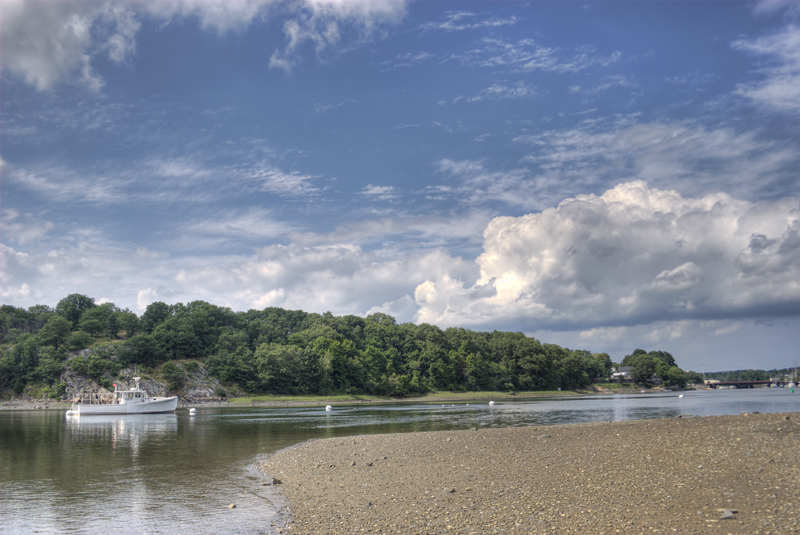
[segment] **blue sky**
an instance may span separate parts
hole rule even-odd
[[[74,291],[141,313],[149,303],[204,300],[236,310],[273,306],[339,314],[390,313],[399,320],[484,330],[515,330],[567,347],[609,352],[616,361],[637,347],[672,351],[681,366],[697,370],[790,366],[797,359],[800,333],[800,9],[797,2],[249,2],[4,2],[0,3],[0,156],[2,160],[2,303],[18,306],[51,305]]]

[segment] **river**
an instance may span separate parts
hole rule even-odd
[[[254,463],[279,450],[315,438],[367,434],[608,421],[733,414],[744,412],[800,412],[800,395],[780,388],[764,389],[682,392],[517,400],[489,406],[487,402],[351,405],[337,406],[327,413],[322,405],[296,408],[274,407],[239,407],[199,409],[193,417],[185,409],[166,415],[66,417],[63,410],[0,411],[0,532],[8,534],[52,533],[85,534],[108,532],[123,535],[143,534],[246,535],[275,532],[286,504],[253,467]]]

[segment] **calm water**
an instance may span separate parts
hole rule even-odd
[[[331,413],[321,408],[245,408],[199,409],[195,417],[182,410],[170,415],[100,416],[66,418],[63,411],[0,411],[0,532],[9,534],[50,533],[88,534],[102,532],[121,534],[253,534],[273,531],[283,501],[262,480],[252,464],[277,450],[314,438],[365,434],[534,425],[673,417],[682,414],[703,416],[755,412],[800,412],[800,392],[793,394],[787,389],[688,392],[682,400],[676,393],[548,399],[500,403],[490,408],[487,403],[366,405],[335,407]]]

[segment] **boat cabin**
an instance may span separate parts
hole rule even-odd
[[[148,394],[140,389],[139,384],[140,378],[135,376],[136,387],[132,390],[120,391],[115,383],[115,390],[113,393],[112,404],[124,405],[128,404],[143,403],[149,400]]]

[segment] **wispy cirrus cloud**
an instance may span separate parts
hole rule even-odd
[[[741,39],[733,42],[732,47],[755,56],[768,58],[769,63],[758,70],[764,77],[760,80],[738,84],[736,93],[753,101],[759,105],[772,110],[793,113],[800,113],[800,26],[790,25],[780,31],[768,36],[752,39]]]
[[[479,243],[481,233],[486,224],[493,216],[493,212],[483,209],[469,211],[462,214],[432,215],[395,214],[384,217],[363,219],[339,225],[332,231],[327,233],[303,232],[292,232],[288,236],[292,243],[307,246],[338,243],[348,243],[363,244],[379,242],[386,243],[412,242],[426,247],[464,243],[474,244]]]
[[[439,30],[451,32],[457,31],[472,30],[484,28],[494,28],[514,25],[520,20],[514,16],[503,18],[494,16],[483,18],[479,15],[469,11],[447,12],[442,20],[437,22],[432,21],[421,24],[419,28],[424,31],[432,31]]]
[[[451,58],[468,65],[506,69],[512,72],[529,72],[540,71],[560,73],[571,73],[578,72],[593,66],[606,66],[619,62],[623,54],[616,51],[606,55],[598,53],[595,47],[586,44],[570,50],[543,46],[532,39],[521,39],[514,42],[496,38],[482,38],[479,47],[462,54],[455,55]]]
[[[369,185],[360,191],[359,194],[378,201],[391,201],[399,198],[399,194],[396,188],[392,186],[385,186],[369,184]]]
[[[454,99],[453,103],[462,102],[478,102],[486,100],[517,99],[531,98],[538,95],[537,88],[529,85],[522,81],[509,86],[504,84],[496,83],[473,96],[459,96]]]
[[[777,196],[783,193],[782,185],[795,180],[791,170],[800,159],[796,148],[786,144],[762,139],[757,131],[738,132],[730,128],[711,128],[689,121],[673,123],[639,123],[637,115],[581,121],[575,128],[518,136],[515,141],[534,148],[522,161],[537,168],[530,170],[541,187],[541,194],[552,200],[570,193],[563,190],[563,184],[568,183],[578,192],[611,185],[624,179],[643,179],[656,186],[701,195],[720,187],[719,176],[726,176],[725,191],[733,195],[760,198]]]

